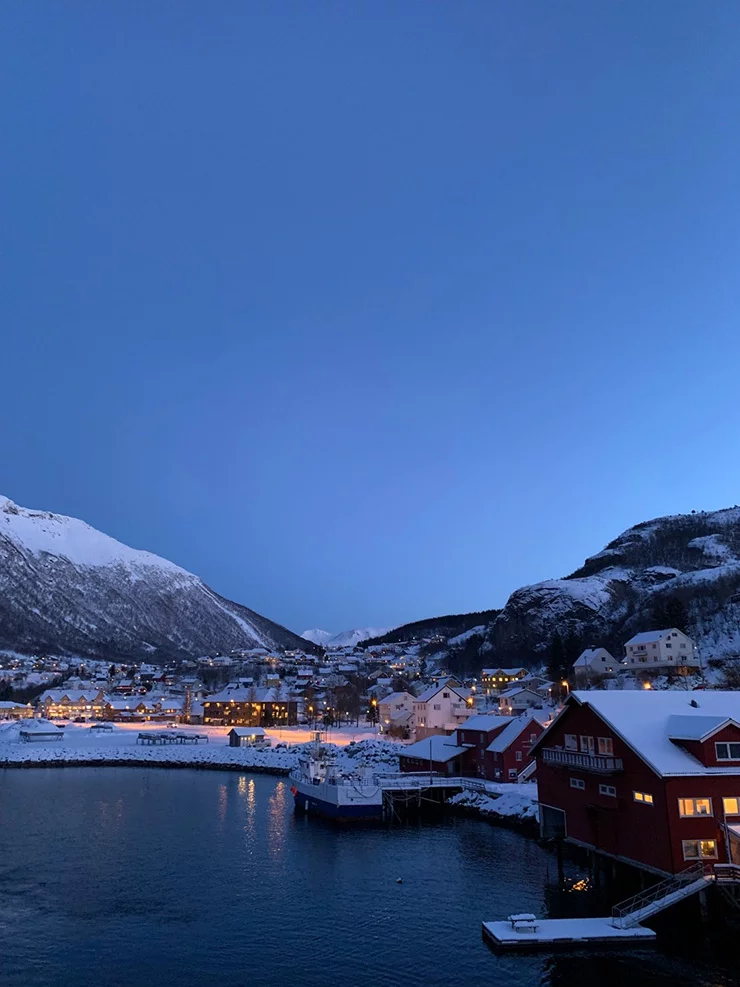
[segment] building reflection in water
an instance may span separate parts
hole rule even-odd
[[[271,856],[276,857],[281,855],[284,849],[287,830],[288,817],[287,806],[287,786],[284,781],[279,781],[276,786],[268,801],[268,851]]]

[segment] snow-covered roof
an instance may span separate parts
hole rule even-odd
[[[445,762],[465,752],[466,748],[455,745],[452,738],[444,735],[434,735],[403,748],[400,757],[410,757],[438,762]]]
[[[602,660],[614,660],[611,655],[606,649],[600,647],[598,648],[591,648],[585,649],[574,663],[574,667],[578,666],[579,667],[589,664],[598,657],[602,652],[606,657],[606,659],[602,658]]]
[[[481,713],[470,717],[458,727],[458,730],[470,730],[488,732],[495,729],[499,729],[511,722],[511,717],[507,716],[497,715],[493,713]]]
[[[638,645],[652,643],[656,643],[671,633],[671,630],[677,630],[675,628],[671,629],[657,630],[642,632],[638,633],[626,642],[626,645]]]
[[[461,698],[465,698],[462,691],[459,687],[452,686],[445,682],[446,683],[432,686],[416,697],[416,702],[427,702],[436,696],[441,691],[444,689],[454,692]]]
[[[511,699],[523,693],[528,693],[539,698],[540,698],[533,689],[517,685],[509,688],[505,691],[501,692],[499,698]]]
[[[248,737],[255,736],[264,736],[267,732],[261,727],[235,727],[231,729],[230,733],[234,733],[240,737],[244,736]]]
[[[504,752],[520,735],[524,730],[531,726],[531,720],[526,717],[516,717],[511,719],[509,725],[500,733],[496,736],[486,749],[492,752]]]
[[[388,704],[401,703],[414,698],[410,693],[405,692],[394,692],[379,700],[380,704]]]
[[[523,672],[526,673],[527,669],[523,667],[519,667],[515,668],[482,668],[482,674],[487,676],[496,675],[516,676]]]
[[[207,703],[214,702],[253,702],[257,703],[272,702],[280,702],[287,701],[287,695],[279,698],[277,689],[271,688],[237,688],[227,689],[219,693],[207,696],[203,701]]]
[[[692,732],[694,736],[674,739],[697,739],[696,735],[705,736],[709,721],[732,720],[740,724],[740,692],[728,691],[631,690],[627,691],[609,691],[594,690],[573,692],[566,705],[563,716],[572,701],[591,708],[658,774],[665,776],[720,774],[740,774],[740,767],[706,767],[690,754],[671,740],[671,731]]]
[[[673,740],[687,740],[700,741],[706,739],[721,728],[734,721],[728,716],[693,716],[680,714],[669,716],[667,723],[668,735]]]
[[[54,703],[61,703],[66,696],[69,702],[75,703],[83,701],[90,702],[98,698],[101,690],[93,688],[94,689],[72,690],[47,690],[41,696],[39,701],[44,702],[48,700]]]

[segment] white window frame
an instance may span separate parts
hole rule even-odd
[[[577,752],[579,748],[578,747],[578,735],[574,734],[564,734],[564,749]]]
[[[723,797],[723,812],[725,816],[732,815],[740,815],[740,796],[736,796],[734,797]],[[735,803],[736,807],[734,811],[728,811],[727,806],[727,801],[731,801]]]
[[[633,801],[634,801],[640,804],[654,806],[654,797],[652,794],[638,791],[633,791]]]
[[[610,797],[616,798],[617,794],[616,787],[601,783],[599,785],[599,794]]]
[[[678,798],[679,814],[681,818],[686,818],[709,817],[713,816],[713,805],[712,798],[708,797],[688,797],[688,798]],[[708,811],[698,811],[696,806],[699,802],[704,803],[708,803]],[[688,812],[684,811],[686,807],[686,803],[692,804],[692,811]]]
[[[520,763],[523,759],[523,754],[521,750],[517,750],[515,753],[515,760]]]
[[[597,753],[602,756],[613,756],[613,738],[609,737],[597,737]]]
[[[569,780],[570,788],[582,791],[585,790],[585,780],[572,777]]]
[[[698,861],[718,859],[717,844],[716,839],[707,840],[697,839],[692,840],[682,840],[682,845],[683,859],[686,861]],[[701,844],[714,844],[714,854],[703,854],[701,851]],[[687,854],[687,847],[696,846],[697,852],[695,855],[691,854]]]
[[[729,756],[730,754],[730,747],[733,746],[740,748],[740,743],[736,742],[715,742],[715,749],[716,759],[723,762],[730,761],[740,761],[740,756],[734,757]],[[725,757],[720,756],[720,748],[726,748],[727,752],[727,756]]]

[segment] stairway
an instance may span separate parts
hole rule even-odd
[[[714,874],[705,874],[703,863],[698,863],[613,907],[611,924],[616,928],[626,929],[635,926],[663,910],[701,891],[714,881]]]

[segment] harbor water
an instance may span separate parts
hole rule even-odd
[[[474,819],[455,817],[385,826],[339,828],[312,818],[294,817],[288,780],[268,776],[207,771],[118,768],[0,770],[0,986],[5,987],[148,987],[153,984],[318,987],[372,983],[384,987],[437,984],[470,987],[593,984],[638,987],[726,987],[740,982],[740,962],[731,931],[660,924],[659,944],[648,948],[497,956],[481,940],[481,922],[519,911],[554,916],[604,914],[605,903],[576,864],[567,865],[567,885],[559,885],[555,857],[527,836]]]

